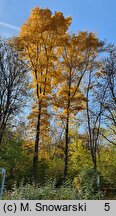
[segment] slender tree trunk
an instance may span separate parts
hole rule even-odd
[[[71,82],[71,68],[70,71],[70,76],[68,86],[68,97],[67,112],[66,124],[65,135],[65,150],[64,154],[65,152],[64,163],[64,181],[66,179],[68,171],[68,157],[69,145],[68,141],[69,143],[69,123],[70,111],[69,113],[70,105],[70,96]]]
[[[39,88],[38,83],[37,70],[35,70],[35,76],[37,83],[36,90],[38,101],[39,110],[38,115],[37,123],[36,132],[35,144],[34,149],[33,166],[33,179],[36,183],[37,180],[38,162],[38,158],[39,148],[38,150],[39,146],[40,134],[40,128],[41,112],[41,104],[39,98]],[[41,93],[41,86],[40,88],[40,95]]]
[[[94,170],[96,171],[97,170],[97,166],[96,155],[97,151],[96,153],[96,143],[93,148],[93,160]]]
[[[39,98],[40,94],[41,96],[42,91],[41,84],[39,87],[38,82],[38,78],[37,69],[35,69],[35,76],[37,83],[36,88],[36,92],[39,106],[39,110],[37,122],[36,135],[34,150],[33,165],[33,180],[36,181],[37,179],[38,167],[38,163],[39,147],[40,133],[40,129],[41,113],[42,108],[41,106],[41,102]],[[46,91],[46,85],[47,79],[48,67],[46,70],[45,83],[45,85],[43,91],[43,95],[45,95]],[[41,75],[42,77],[42,73],[41,71]],[[37,60],[38,62],[38,59]]]
[[[40,127],[41,113],[41,108],[40,106],[39,111],[38,118],[36,132],[36,136],[34,150],[33,165],[33,180],[36,181],[37,180],[37,176],[38,164],[38,150],[39,146],[40,134]]]
[[[4,132],[5,130],[5,126],[1,126],[0,131],[0,145],[1,145],[3,137]]]
[[[89,143],[91,154],[93,165],[93,166],[96,171],[96,143],[93,142],[95,142],[94,137],[94,132],[91,127],[91,122],[89,110],[89,93],[91,82],[91,70],[89,76],[89,81],[87,89],[87,105],[86,103],[87,111],[87,121],[88,125],[89,139]]]
[[[97,169],[97,165],[96,158],[96,154],[95,152],[94,159],[94,169],[96,172]]]
[[[94,168],[95,172],[97,169],[97,140],[94,130],[93,131],[93,139],[94,153],[93,152],[94,157],[93,155],[94,161],[93,160]]]
[[[69,116],[67,116],[66,128],[65,133],[65,152],[64,165],[64,180],[65,180],[67,176],[68,166],[68,141],[69,127]]]
[[[0,132],[0,146],[2,142],[2,139],[3,135],[1,131]]]
[[[0,134],[0,147],[2,142],[2,137],[3,137],[1,133]]]

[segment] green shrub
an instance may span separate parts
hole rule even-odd
[[[6,192],[4,196],[4,199],[18,200],[22,199],[27,200],[71,200],[75,199],[75,192],[73,188],[69,183],[67,185],[67,182],[62,185],[61,187],[57,188],[54,186],[54,182],[49,182],[43,186],[36,185],[32,184],[28,184],[24,186],[22,184],[18,189],[15,185],[12,192]]]
[[[87,170],[83,170],[80,174],[79,177],[75,178],[73,184],[77,194],[76,198],[79,199],[86,199],[84,200],[92,199],[90,200],[95,199],[101,199],[103,198],[103,194],[101,190],[103,182],[103,179],[101,175],[93,169],[85,169]]]

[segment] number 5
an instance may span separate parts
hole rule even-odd
[[[109,211],[110,209],[110,203],[105,203],[105,208],[104,209],[105,211]]]

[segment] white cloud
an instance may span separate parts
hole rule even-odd
[[[3,22],[0,22],[0,26],[1,26],[15,30],[19,31],[20,28],[16,26]]]

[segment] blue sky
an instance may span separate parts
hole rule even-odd
[[[25,21],[29,16],[31,9],[32,9],[36,6],[44,8],[48,7],[50,9],[54,12],[59,10],[63,12],[64,16],[71,16],[72,18],[72,24],[70,28],[70,31],[75,33],[79,30],[85,30],[92,31],[96,33],[100,39],[104,40],[106,38],[107,42],[111,42],[116,44],[116,0],[0,0],[0,34],[7,37],[18,34],[18,30]]]

